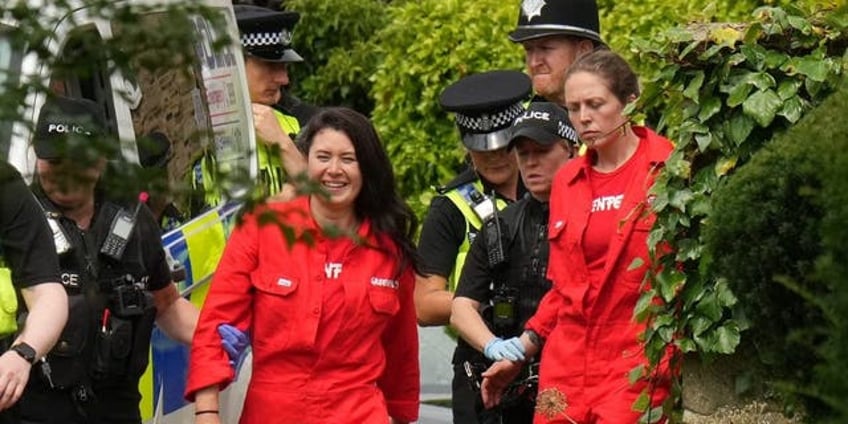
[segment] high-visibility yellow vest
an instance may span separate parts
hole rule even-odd
[[[266,195],[274,195],[280,191],[285,181],[285,172],[283,167],[281,158],[274,151],[272,147],[260,142],[257,151],[258,167],[260,174],[260,178],[263,182],[267,190]],[[300,127],[299,123],[295,117],[284,114],[274,109],[275,116],[284,133],[289,134],[296,134],[300,132]]]
[[[472,234],[476,234],[482,227],[483,222],[473,208],[473,202],[463,192],[463,190],[473,189],[482,194],[483,188],[481,181],[478,179],[473,182],[461,185],[448,191],[445,195],[460,211],[465,219],[466,230],[464,239],[458,250],[454,268],[448,279],[450,292],[455,292],[464,262],[469,252],[472,239]],[[502,210],[507,206],[507,202],[499,198],[493,199],[498,210]]]
[[[265,194],[270,196],[279,192],[285,182],[285,173],[279,155],[274,153],[273,148],[259,141],[257,145],[257,156],[259,175],[259,179],[265,187]],[[195,169],[195,174],[191,179],[193,188],[197,189],[202,185],[204,192],[204,200],[207,205],[212,206],[219,205],[222,200],[220,190],[216,187],[215,176],[216,163],[213,155],[207,155],[202,157]],[[300,125],[295,117],[284,114],[276,110],[272,110],[278,122],[284,133],[291,135],[300,133]]]
[[[0,338],[14,334],[17,330],[17,311],[18,307],[17,294],[11,276],[11,270],[7,267],[2,257],[0,257]]]

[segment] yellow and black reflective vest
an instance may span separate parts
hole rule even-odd
[[[471,242],[482,227],[483,221],[474,209],[475,204],[473,191],[482,196],[483,192],[483,185],[479,178],[471,182],[460,185],[451,189],[443,194],[459,209],[465,219],[466,231],[462,244],[459,246],[454,268],[448,279],[449,287],[450,292],[455,292],[464,263],[470,249]],[[497,198],[493,200],[499,212],[507,206],[507,202],[502,199]]]

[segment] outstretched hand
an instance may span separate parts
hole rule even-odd
[[[481,385],[481,394],[484,405],[487,410],[495,407],[500,403],[504,392],[521,371],[524,363],[518,362],[514,362],[506,360],[494,362],[485,372],[480,375],[484,378]]]

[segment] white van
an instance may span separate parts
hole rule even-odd
[[[208,6],[220,12],[226,21],[224,27],[213,27],[207,19],[198,14],[189,15],[185,23],[197,35],[194,50],[199,62],[199,66],[153,72],[137,69],[131,76],[108,71],[105,64],[90,63],[92,71],[87,75],[58,75],[33,55],[26,55],[11,44],[11,31],[21,30],[9,16],[0,17],[0,97],[4,82],[15,84],[31,79],[67,96],[89,98],[101,106],[114,132],[120,140],[123,159],[139,164],[141,138],[157,133],[171,144],[160,166],[167,170],[169,181],[184,185],[195,177],[198,162],[205,153],[213,156],[219,168],[241,172],[254,179],[256,174],[255,141],[249,97],[235,19],[230,2],[223,0],[203,0],[190,3]],[[179,282],[182,293],[199,307],[203,302],[238,205],[222,201],[190,217],[191,221],[163,235],[163,242],[176,268],[183,268],[185,278]],[[188,350],[167,338],[161,331],[155,329],[152,343],[151,364],[140,385],[143,396],[141,408],[145,422],[170,423],[191,422],[193,408],[183,400]],[[41,10],[45,20],[53,15],[55,41],[49,46],[55,57],[73,57],[91,46],[90,40],[111,40],[124,29],[118,23],[96,17],[84,0],[79,0],[78,7],[70,11],[58,11],[47,2]],[[20,122],[0,121],[0,157],[15,165],[28,180],[33,174],[35,161],[28,126]],[[240,408],[240,397],[247,379],[244,375],[230,392],[236,392],[231,402],[233,406],[222,418],[222,422],[236,422]],[[35,122],[46,94],[38,93],[28,95],[25,120]],[[115,7],[177,5],[180,1],[123,0],[114,2]],[[136,18],[143,25],[165,18],[164,6],[147,10]],[[233,43],[220,50],[212,49],[213,42],[221,32],[229,34]]]

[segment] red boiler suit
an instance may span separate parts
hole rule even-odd
[[[234,229],[214,277],[193,339],[185,398],[191,401],[198,390],[211,385],[226,387],[234,376],[216,328],[224,322],[250,332],[253,354],[253,369],[240,422],[244,424],[264,423],[362,423],[387,424],[389,416],[408,421],[417,420],[420,388],[417,327],[413,301],[414,278],[411,267],[398,272],[398,250],[388,237],[374,233],[368,219],[359,226],[357,243],[348,238],[331,239],[323,236],[310,214],[308,196],[290,202],[273,204],[245,216],[242,224]],[[301,240],[289,246],[279,227],[262,219],[262,213],[274,212],[281,222],[296,229],[296,235],[309,234],[314,240],[313,246]]]
[[[633,130],[643,144],[631,160],[636,160],[634,177],[626,186],[620,209],[616,213],[617,226],[605,256],[605,264],[600,281],[591,279],[584,254],[583,237],[589,218],[593,195],[587,176],[591,166],[591,153],[568,163],[555,176],[551,193],[549,226],[550,258],[547,276],[554,285],[542,300],[536,314],[528,321],[526,328],[536,331],[545,341],[540,368],[539,392],[534,423],[636,423],[641,414],[630,409],[647,382],[630,385],[627,374],[639,364],[648,364],[638,337],[646,325],[634,321],[633,314],[636,303],[642,291],[640,287],[649,263],[647,237],[656,218],[654,214],[646,215],[649,201],[647,191],[653,183],[655,174],[663,164],[672,149],[670,141],[645,128],[634,126]],[[667,363],[660,366],[659,378],[654,380],[653,405],[659,405],[668,395]],[[643,258],[643,266],[628,271],[635,257]]]

